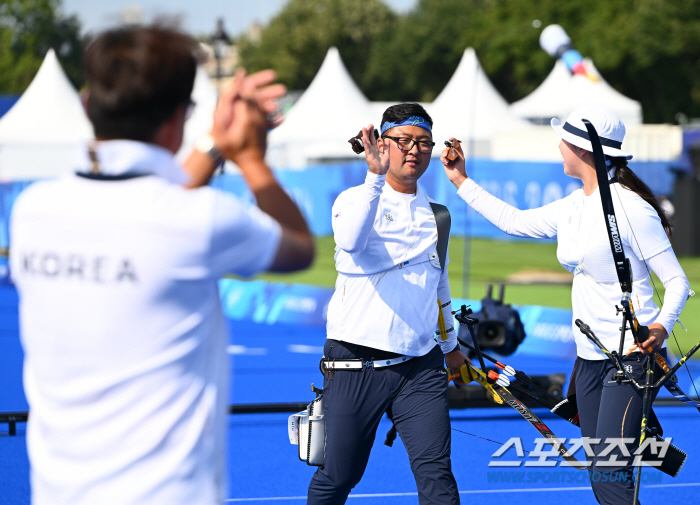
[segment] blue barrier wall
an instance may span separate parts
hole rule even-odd
[[[521,209],[535,208],[564,197],[581,186],[580,182],[565,175],[561,163],[545,162],[508,162],[485,159],[469,159],[467,168],[469,175],[490,193]],[[331,235],[331,207],[338,195],[346,189],[363,183],[367,167],[361,158],[357,162],[309,167],[303,170],[276,170],[277,177],[302,210],[315,235]],[[502,239],[508,237],[472,210],[456,195],[456,190],[446,177],[440,161],[435,158],[419,183],[424,192],[450,209],[452,216],[452,234]],[[671,171],[671,163],[644,163],[629,164],[655,193],[661,195],[671,195],[675,176]],[[8,219],[13,201],[30,182],[0,183],[0,247],[8,247]],[[241,175],[227,173],[214,179],[212,185],[237,195],[250,202],[252,198]]]
[[[230,329],[228,352],[234,385],[230,397],[231,402],[253,402],[250,392],[259,386],[261,364],[289,374],[287,379],[265,393],[266,402],[285,402],[298,400],[300,393],[308,390],[308,380],[323,381],[318,375],[318,361],[323,352],[325,333],[327,306],[333,293],[333,289],[294,284],[271,283],[262,281],[248,282],[224,278],[219,282],[222,304]],[[22,383],[22,367],[23,355],[19,335],[17,292],[12,284],[4,280],[0,282],[0,411],[23,411],[28,408]],[[575,347],[571,326],[571,311],[535,306],[519,306],[519,311],[527,336],[514,355],[574,361]],[[456,308],[465,303],[477,312],[480,308],[480,301],[453,299]]]
[[[580,181],[564,175],[562,164],[558,162],[508,162],[485,159],[468,160],[468,172],[475,181],[491,193],[519,209],[535,208],[550,203],[567,195],[581,186]],[[277,171],[277,177],[304,212],[314,234],[319,235],[331,235],[331,206],[341,191],[363,183],[366,172],[366,166],[363,160],[352,163],[314,166],[300,171]],[[425,193],[450,209],[452,216],[452,234],[502,239],[508,237],[467,206],[456,194],[456,190],[446,177],[440,161],[435,158],[419,183]],[[671,195],[675,178],[669,162],[630,163],[631,167],[650,187],[657,195]],[[253,201],[240,175],[225,174],[214,181],[213,185]]]
[[[231,321],[249,322],[261,324],[301,326],[319,328],[325,328],[327,317],[327,307],[333,293],[333,289],[296,284],[271,283],[263,281],[248,282],[231,279],[222,279],[220,283],[221,297],[225,315]],[[527,337],[515,353],[573,360],[577,356],[572,329],[572,311],[549,307],[527,306],[514,306],[519,312]],[[479,312],[481,305],[480,300],[452,299],[454,309],[464,304],[471,307],[474,312]],[[454,327],[458,329],[459,325],[455,319]]]

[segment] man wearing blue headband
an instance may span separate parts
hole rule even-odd
[[[392,421],[407,451],[416,482],[420,504],[458,504],[459,498],[450,460],[451,435],[447,399],[447,377],[443,365],[458,370],[467,359],[460,350],[453,325],[447,269],[447,242],[449,234],[449,214],[446,208],[431,201],[416,184],[429,165],[434,144],[431,131],[432,120],[423,107],[413,102],[390,106],[383,114],[380,139],[374,138],[372,125],[362,129],[362,140],[369,169],[364,184],[344,191],[335,201],[332,211],[338,275],[335,292],[328,306],[327,338],[322,366],[325,376],[323,393],[326,436],[324,465],[315,473],[309,487],[308,504],[342,504],[364,473],[380,420],[385,412]],[[445,324],[441,335],[438,322],[441,311]]]

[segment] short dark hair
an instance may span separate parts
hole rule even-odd
[[[423,117],[429,124],[432,129],[433,123],[432,119],[424,108],[420,104],[412,102],[406,102],[393,105],[386,109],[383,114],[381,123],[382,125],[386,122],[399,122],[413,115],[417,115]]]
[[[164,122],[172,116],[176,109],[188,100],[192,92],[200,50],[197,41],[176,29],[156,25],[146,27],[124,27],[107,31],[99,35],[87,49],[85,57],[85,69],[88,86],[88,115],[92,123],[96,137],[108,139],[128,139],[140,141],[150,141]]]

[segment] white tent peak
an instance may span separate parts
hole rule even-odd
[[[625,96],[609,85],[600,74],[591,60],[586,58],[585,65],[592,75],[596,76],[598,80],[594,81],[582,75],[571,74],[563,62],[558,59],[552,70],[545,80],[531,93],[522,99],[511,104],[511,110],[516,116],[533,120],[538,123],[549,124],[549,119],[555,117],[565,120],[572,110],[580,105],[595,104],[606,107],[614,111],[627,126],[641,124],[642,120],[642,109],[640,103]]]
[[[308,130],[304,130],[307,126],[316,129],[316,134],[325,137],[333,137],[337,133],[334,128],[323,128],[322,125],[327,122],[331,114],[336,117],[358,119],[354,122],[358,130],[368,122],[369,102],[353,80],[346,68],[336,47],[330,47],[319,70],[309,86],[292,108],[281,125],[270,134],[271,141],[280,138],[288,139],[295,138],[308,138]],[[348,132],[342,132],[341,137],[348,137]]]
[[[79,95],[66,76],[53,49],[50,49],[32,82],[16,103],[0,120],[0,143],[8,143],[59,144],[69,142],[87,141],[93,138],[93,130],[85,113]]]
[[[433,102],[433,106],[440,106],[447,102],[457,99],[463,98],[465,94],[472,92],[476,86],[483,85],[485,80],[488,89],[496,94],[500,99],[500,96],[488,79],[483,77],[483,70],[479,62],[475,50],[471,47],[467,47],[455,71],[445,87]],[[481,78],[479,80],[479,74],[481,74]]]
[[[303,166],[308,160],[350,157],[354,155],[346,140],[372,121],[372,111],[370,103],[355,83],[346,68],[336,47],[330,47],[319,70],[309,86],[286,116],[284,122],[270,133],[269,140],[272,163],[279,166]]]
[[[439,142],[451,136],[457,137],[464,142],[470,139],[485,142],[489,141],[495,131],[525,128],[529,126],[526,122],[513,116],[508,109],[508,104],[491,83],[478,60],[475,50],[469,46],[465,51],[453,75],[443,90],[430,106],[429,111],[434,118],[435,128],[434,138]]]
[[[79,95],[66,76],[53,50],[49,50],[39,70],[27,89],[16,103],[0,120],[0,178],[4,180],[26,180],[56,177],[75,170],[80,160],[86,158],[85,144],[94,138],[92,127],[85,112]]]

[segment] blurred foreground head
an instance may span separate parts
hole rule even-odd
[[[88,115],[98,139],[127,139],[148,142],[152,139],[160,126],[173,116],[178,107],[188,107],[196,72],[199,44],[187,35],[174,29],[162,26],[122,27],[101,33],[89,47],[85,56],[85,69],[88,86]]]

